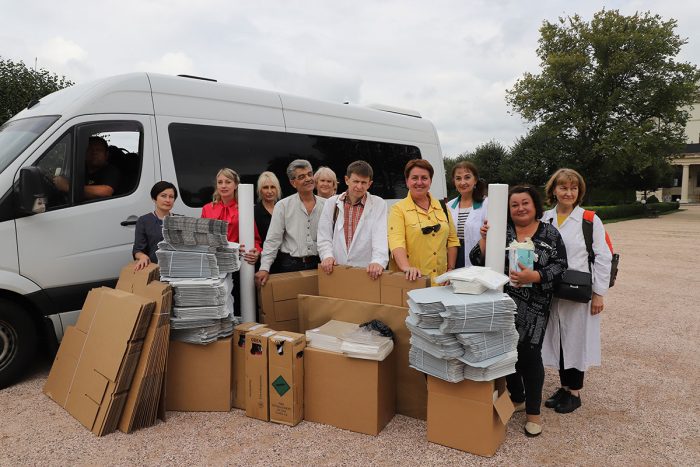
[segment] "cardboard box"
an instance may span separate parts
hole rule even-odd
[[[394,356],[396,349],[383,362],[350,358],[342,354],[307,348],[305,352],[304,393],[304,418],[309,421],[331,425],[340,428],[371,435],[378,435],[395,414],[395,369]]]
[[[514,407],[506,390],[505,377],[493,381],[477,382],[467,380],[453,384],[428,375],[428,400],[427,437],[428,441],[483,456],[492,456],[505,439],[506,425],[513,413]]]
[[[171,341],[169,350],[167,366],[166,387],[167,398],[166,403],[167,410],[180,411],[225,412],[231,411],[231,378],[232,338],[228,337],[206,345],[193,344],[177,341]]]
[[[245,409],[245,337],[248,332],[258,329],[267,327],[266,325],[254,322],[248,322],[237,325],[234,329],[232,347],[233,351],[232,358],[232,407],[240,409]]]
[[[132,383],[125,401],[124,409],[119,422],[119,430],[126,433],[142,428],[154,425],[158,417],[165,422],[165,377],[170,325],[170,313],[172,306],[172,289],[168,284],[159,282],[159,266],[153,263],[138,272],[134,271],[135,262],[131,262],[122,269],[117,285],[118,289],[152,299],[156,304],[143,343],[143,349],[139,358]]]
[[[258,299],[260,320],[271,328],[279,330],[286,330],[299,333],[298,325],[297,294],[318,295],[318,273],[315,269],[295,272],[272,274],[264,287],[258,288]]]
[[[318,283],[318,296],[361,301],[373,303],[379,303],[397,306],[408,307],[407,300],[407,292],[412,289],[428,287],[430,283],[429,277],[425,277],[412,281],[406,280],[404,273],[385,271],[378,280],[371,280],[364,268],[345,266],[336,266],[330,275],[324,273],[319,266]]]
[[[338,265],[333,268],[332,274],[327,274],[322,271],[319,265],[318,274],[318,295],[326,297],[354,300],[376,303],[381,303],[380,284],[380,280],[372,280],[367,273],[365,269],[351,266]]]
[[[385,271],[380,278],[380,303],[404,307],[408,307],[407,300],[408,299],[407,292],[414,289],[430,287],[430,277],[423,277],[414,281],[406,280],[404,272],[389,272]]]
[[[115,431],[117,427],[143,344],[143,339],[155,305],[153,300],[122,291],[103,287],[91,290],[87,297],[75,327],[67,331],[65,340],[61,345],[54,365],[43,391],[61,405],[88,429],[99,436]]]
[[[264,328],[251,331],[246,334],[245,351],[246,361],[245,365],[246,383],[246,416],[258,419],[265,421],[269,421],[269,385],[268,362],[268,354],[269,338],[274,335],[276,331]]]
[[[269,393],[270,421],[293,426],[297,425],[303,418],[304,410],[304,350],[306,346],[306,340],[305,335],[291,332],[282,331],[269,338]]]
[[[426,420],[427,392],[424,374],[409,367],[408,357],[410,345],[410,333],[405,324],[405,320],[408,315],[408,310],[402,307],[380,304],[315,296],[299,295],[300,328],[305,330],[312,329],[323,325],[332,319],[360,324],[373,319],[379,319],[392,329],[394,333],[394,360],[396,367],[396,412],[410,417]]]

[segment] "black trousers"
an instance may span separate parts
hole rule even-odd
[[[292,272],[304,270],[315,269],[317,268],[320,261],[319,256],[310,256],[302,258],[292,256],[286,253],[278,252],[278,254],[275,263],[277,263],[279,268],[279,272]]]
[[[562,345],[560,340],[560,366],[559,371],[560,383],[562,387],[566,387],[573,390],[582,390],[585,373],[575,368],[565,369],[564,362],[564,355]]]
[[[516,373],[506,376],[507,387],[511,395],[511,400],[515,403],[520,403],[525,402],[526,406],[526,414],[533,415],[539,415],[540,411],[545,373],[541,354],[542,344],[537,345],[526,343],[519,343],[517,347],[518,355],[518,359],[515,365]]]

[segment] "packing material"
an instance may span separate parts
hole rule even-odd
[[[166,389],[166,406],[168,410],[179,411],[223,412],[231,411],[231,379],[232,337],[228,337],[206,345],[193,344],[179,341],[170,341],[167,366]]]
[[[378,435],[395,414],[395,371],[394,352],[383,361],[356,359],[340,354],[311,348],[307,348],[305,352],[304,395],[304,416],[305,420],[334,426],[340,428],[371,435]]]
[[[514,408],[505,387],[505,378],[483,382],[476,382],[467,380],[457,383],[451,383],[428,375],[428,400],[427,437],[428,441],[483,456],[493,456],[505,438],[506,425],[513,413]]]
[[[304,351],[306,344],[305,336],[301,334],[282,331],[269,338],[269,351],[268,355],[269,369],[269,399],[270,421],[293,426],[297,425],[303,418],[304,410]]]

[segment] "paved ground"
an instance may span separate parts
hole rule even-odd
[[[656,219],[644,219],[608,224],[608,230],[622,258],[618,283],[608,296],[603,331],[603,367],[588,372],[581,410],[563,416],[544,408],[544,435],[532,440],[522,435],[523,415],[518,413],[509,423],[506,441],[494,458],[486,459],[428,443],[425,438],[425,422],[397,416],[377,438],[305,422],[293,428],[247,419],[240,410],[223,414],[171,413],[168,422],[131,435],[117,433],[98,439],[40,392],[48,372],[48,363],[41,364],[25,382],[0,392],[0,465],[59,464],[226,464],[249,465],[297,464],[400,464],[521,465],[546,464],[615,465],[700,465],[700,269],[698,263],[700,240],[700,205]],[[548,371],[545,386],[545,397],[556,388],[556,374]]]

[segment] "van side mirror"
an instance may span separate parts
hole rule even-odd
[[[20,170],[16,191],[17,207],[20,212],[28,215],[45,212],[47,200],[44,188],[43,179],[43,175],[41,171],[38,167],[25,167]]]

